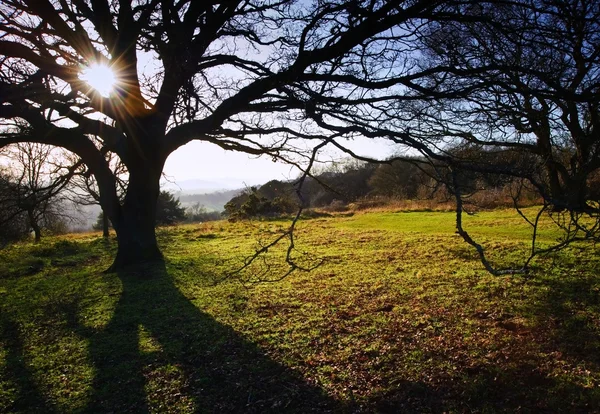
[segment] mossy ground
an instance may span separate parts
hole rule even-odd
[[[0,412],[420,412],[600,412],[600,263],[598,247],[582,244],[537,260],[529,276],[493,277],[484,272],[473,251],[454,233],[453,214],[440,212],[386,213],[382,212],[301,221],[296,240],[303,262],[325,261],[312,273],[297,272],[278,282],[253,284],[251,277],[267,265],[273,278],[284,273],[283,247],[270,250],[268,259],[237,277],[221,280],[262,240],[267,240],[290,223],[283,221],[243,223],[220,222],[165,228],[158,232],[167,263],[121,274],[103,274],[115,252],[115,242],[90,234],[48,239],[39,245],[19,244],[0,250]],[[514,265],[527,255],[529,229],[510,211],[499,210],[466,218],[468,228],[488,249],[497,264]],[[550,243],[557,236],[548,226],[541,236],[541,243]]]

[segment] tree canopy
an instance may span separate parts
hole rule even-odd
[[[456,90],[456,85],[468,89],[468,93],[438,100],[434,104],[422,105],[414,112],[420,124],[427,127],[419,130],[422,136],[437,136],[471,145],[508,150],[514,153],[528,154],[527,167],[521,165],[518,172],[506,171],[527,177],[556,209],[586,210],[599,201],[590,191],[589,180],[600,166],[600,95],[600,34],[600,5],[594,1],[531,0],[494,6],[482,4],[468,10],[469,15],[489,17],[472,23],[456,22],[440,22],[431,25],[423,35],[427,64],[433,67],[443,64],[461,69],[442,76],[434,75],[430,80],[439,92]],[[477,159],[464,159],[465,163],[477,164]]]

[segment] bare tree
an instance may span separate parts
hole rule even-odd
[[[29,232],[29,227],[27,223],[27,219],[25,213],[19,209],[15,202],[16,198],[17,189],[8,172],[3,169],[0,172],[0,248],[3,248],[7,243],[24,238]]]
[[[384,129],[376,127],[386,114],[386,103],[402,98],[410,88],[422,88],[415,80],[436,70],[421,71],[414,58],[415,33],[424,22],[460,18],[449,1],[414,0],[406,1],[360,1],[302,2],[278,0],[260,1],[193,1],[187,0],[116,2],[104,0],[6,0],[0,6],[0,118],[4,127],[0,140],[0,145],[27,140],[60,146],[78,155],[98,182],[100,204],[116,230],[119,246],[112,269],[162,258],[156,242],[154,223],[161,171],[169,153],[193,140],[207,141],[231,150],[298,162],[326,144],[343,145],[337,140],[357,136],[391,136],[413,145],[421,145],[396,129],[398,122],[391,123]],[[114,74],[117,84],[112,92],[92,88],[82,75],[93,65],[106,65]],[[129,171],[127,190],[122,202],[117,193],[117,181],[104,154],[116,153]],[[25,120],[31,132],[27,137],[13,129],[15,121]],[[307,146],[296,140],[316,141],[305,155],[301,149]],[[98,136],[102,144],[99,149],[89,137]]]
[[[357,135],[373,138],[386,138],[397,145],[400,155],[386,161],[403,160],[419,167],[444,185],[456,200],[458,233],[480,251],[487,268],[494,273],[504,273],[487,263],[483,250],[461,226],[466,197],[474,189],[465,185],[468,175],[483,175],[519,185],[525,180],[545,201],[540,210],[563,230],[563,239],[554,247],[561,248],[578,239],[599,239],[600,214],[598,193],[593,186],[600,168],[600,140],[598,135],[600,118],[600,5],[597,1],[520,0],[481,2],[442,2],[437,4],[435,17],[409,20],[402,31],[386,32],[390,47],[364,48],[363,52],[341,59],[347,69],[344,74],[319,72],[312,76],[313,84],[304,82],[305,114],[319,127],[345,137]],[[556,248],[535,247],[540,215],[533,219],[524,217],[532,225],[533,243],[531,257],[519,269],[506,269],[507,273],[525,271],[532,257]],[[330,134],[329,143],[349,155],[367,161],[371,159],[354,153],[341,141]],[[321,92],[336,89],[335,97]],[[519,199],[515,196],[515,206],[519,211]]]
[[[443,179],[460,206],[465,192],[453,174],[460,170],[527,179],[547,201],[553,213],[567,212],[584,238],[596,238],[598,225],[587,226],[580,215],[590,215],[598,221],[597,197],[588,184],[599,168],[598,127],[599,2],[589,0],[445,1],[415,0],[400,1],[346,0],[306,2],[288,0],[203,2],[187,0],[112,1],[102,0],[5,0],[0,7],[0,146],[27,141],[55,145],[74,153],[97,183],[99,202],[116,230],[119,246],[112,270],[150,260],[161,260],[154,228],[162,167],[170,153],[193,140],[207,141],[228,150],[268,156],[304,167],[312,165],[319,151],[329,145],[358,158],[344,141],[355,137],[386,138],[408,152],[404,159]],[[480,146],[504,155],[508,150],[520,156],[520,163],[489,164],[486,157],[473,159],[449,150],[463,143]],[[123,198],[110,161],[113,155],[122,161],[129,175]],[[94,66],[114,75],[116,85],[94,85],[89,75]],[[310,174],[309,170],[297,181],[300,186]]]
[[[523,0],[514,2],[460,6],[466,17],[464,21],[433,22],[419,37],[423,45],[422,62],[423,67],[437,68],[443,65],[453,68],[444,74],[436,73],[422,84],[441,96],[434,101],[413,103],[404,106],[405,116],[412,119],[411,132],[423,142],[428,139],[440,148],[440,158],[453,173],[444,180],[457,202],[457,229],[466,241],[477,248],[488,270],[498,273],[485,258],[482,247],[475,242],[462,227],[461,215],[465,189],[456,178],[463,171],[501,176],[517,182],[527,182],[545,201],[535,218],[522,217],[532,226],[532,247],[530,256],[522,268],[505,271],[526,271],[529,263],[536,255],[567,246],[572,240],[585,239],[598,240],[600,227],[599,196],[593,185],[600,168],[600,4],[596,1]],[[541,215],[548,215],[563,232],[562,239],[553,247],[537,247],[535,242]],[[451,153],[445,150],[451,141],[453,148],[477,149]],[[515,195],[515,207],[519,210],[518,191]]]
[[[55,231],[65,223],[74,220],[73,216],[64,208],[67,201],[64,195],[64,191],[77,168],[77,164],[68,168],[64,166],[56,148],[46,145],[27,142],[7,147],[2,151],[2,155],[10,161],[5,178],[10,184],[10,189],[3,194],[3,206],[14,213],[3,216],[3,222],[14,220],[21,213],[25,213],[27,220],[27,227],[33,230],[36,243],[40,241],[43,229]]]

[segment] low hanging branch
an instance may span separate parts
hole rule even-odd
[[[490,263],[486,256],[483,246],[476,242],[462,226],[463,202],[461,194],[456,170],[451,167],[452,185],[447,187],[450,192],[454,195],[456,202],[456,225],[457,233],[462,237],[464,241],[475,248],[478,253],[481,262],[488,272],[496,276],[511,274],[523,274],[527,272],[527,268],[525,266],[517,269],[497,269]]]
[[[303,170],[302,174],[295,184],[295,191],[300,202],[299,207],[289,227],[273,240],[265,244],[259,243],[260,247],[256,249],[254,253],[244,259],[243,265],[233,271],[228,273],[221,281],[232,277],[238,277],[255,263],[260,263],[260,273],[254,275],[250,283],[254,284],[268,282],[274,282],[281,281],[295,271],[309,272],[319,267],[325,262],[325,258],[314,258],[309,266],[300,264],[294,256],[294,252],[299,252],[295,244],[295,232],[297,224],[306,206],[306,202],[302,194],[302,189],[307,177],[311,176],[310,171],[316,159],[319,150],[328,144],[333,138],[328,138],[313,148],[307,167]],[[288,240],[285,257],[285,262],[289,268],[283,273],[275,277],[265,277],[272,273],[272,268],[266,257],[269,251],[274,248],[285,240]],[[311,255],[306,252],[300,252],[302,256],[307,257]],[[246,279],[244,282],[249,283]]]
[[[590,228],[581,223],[581,215],[576,215],[573,211],[563,212],[553,212],[551,204],[546,199],[533,219],[528,218],[518,203],[519,197],[523,184],[521,183],[516,195],[512,195],[515,211],[532,227],[531,245],[529,255],[520,267],[503,269],[499,269],[493,266],[487,258],[484,247],[475,241],[464,228],[462,222],[462,216],[464,209],[459,180],[458,180],[456,168],[451,168],[452,185],[445,184],[456,200],[456,225],[457,233],[470,245],[475,248],[483,265],[488,272],[496,276],[520,274],[529,273],[531,261],[538,256],[556,252],[567,247],[576,241],[596,240],[598,236],[593,230],[597,230],[599,226],[597,217]],[[539,247],[538,243],[539,229],[542,217],[547,214],[557,227],[563,231],[563,237],[554,245],[547,247]],[[583,233],[583,238],[579,235]]]

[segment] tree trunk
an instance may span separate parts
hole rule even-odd
[[[126,197],[117,217],[111,218],[118,240],[118,248],[116,258],[108,271],[115,271],[152,262],[163,262],[163,257],[158,246],[155,231],[156,207],[159,191],[160,171],[150,171],[132,170],[130,174]]]

